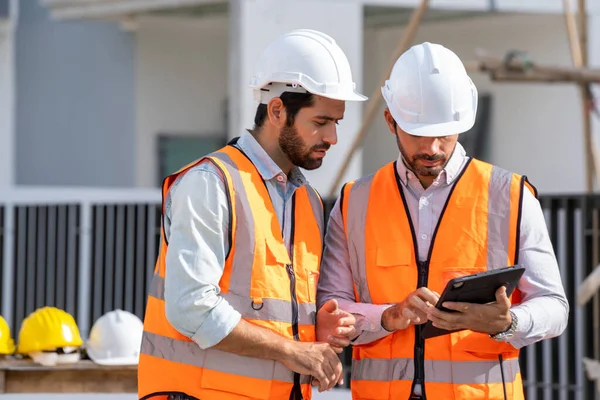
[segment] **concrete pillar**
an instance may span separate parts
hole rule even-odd
[[[15,85],[14,50],[14,22],[12,18],[4,19],[0,18],[0,143],[3,143],[0,147],[0,188],[13,185],[14,181],[14,175],[15,131],[14,126],[15,104]]]
[[[590,11],[588,19],[588,62],[589,68],[595,69],[600,68],[600,9]],[[593,112],[591,118],[592,122],[593,142],[598,156],[600,159],[600,90],[598,85],[592,85],[592,89],[595,99],[595,107],[599,114]],[[596,191],[600,190],[600,177],[596,177],[594,184]]]
[[[333,37],[347,55],[358,90],[362,92],[363,54],[363,5],[357,0],[340,1],[332,0],[262,0],[258,1],[240,0],[231,0],[230,7],[229,113],[228,133],[230,137],[239,136],[244,130],[253,126],[253,120],[258,103],[254,101],[251,90],[248,86],[256,64],[264,47],[272,40],[281,34],[294,29],[303,28],[319,30]],[[363,103],[347,102],[345,115],[338,128],[339,143],[330,149],[320,169],[306,172],[307,177],[313,185],[323,196],[327,195],[361,122]],[[362,173],[361,153],[357,151],[343,181],[359,178]],[[337,23],[331,24],[333,18]]]

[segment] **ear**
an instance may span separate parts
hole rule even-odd
[[[287,117],[286,110],[283,103],[279,97],[274,97],[276,98],[271,99],[267,105],[268,118],[270,123],[275,126],[279,128],[284,127]]]
[[[386,107],[384,111],[384,117],[391,133],[396,136],[397,134],[396,123],[388,108]]]

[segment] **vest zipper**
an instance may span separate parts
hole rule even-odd
[[[286,267],[290,280],[290,286],[292,310],[292,331],[294,336],[294,340],[298,341],[300,340],[299,336],[298,327],[299,317],[298,304],[296,296],[296,281],[293,264],[287,264]]]
[[[290,292],[292,311],[292,332],[295,341],[300,341],[299,334],[299,314],[297,297],[296,292],[296,280],[293,262],[295,228],[295,214],[296,201],[295,192],[291,199],[292,203],[291,212],[290,242],[291,246],[290,255],[290,259],[292,263],[286,265],[286,270],[290,280]],[[300,374],[295,372],[294,373],[294,384],[290,396],[290,400],[303,400],[300,383]],[[284,213],[284,227],[285,225],[285,211]]]
[[[424,380],[425,373],[424,362],[424,352],[425,341],[421,334],[422,325],[415,325],[415,337],[414,360],[414,366],[415,374],[411,391],[410,400],[425,400],[426,398]],[[417,288],[423,287],[427,285],[428,275],[429,261],[427,260],[422,262],[417,262],[418,270],[418,281]],[[415,388],[418,384],[420,388],[420,394],[415,392]]]

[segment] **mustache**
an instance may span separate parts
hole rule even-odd
[[[439,154],[431,155],[423,154],[419,154],[414,156],[413,159],[415,161],[421,159],[427,161],[435,161],[444,160],[445,158],[445,154],[441,153]]]
[[[312,151],[324,150],[326,151],[332,146],[328,143],[323,142],[323,143],[316,145],[311,148]]]

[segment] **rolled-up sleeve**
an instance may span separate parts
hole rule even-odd
[[[224,183],[219,171],[211,163],[204,163],[189,171],[176,183],[169,193],[166,223],[169,229],[165,229],[168,241],[168,248],[166,256],[166,269],[165,292],[166,316],[169,322],[177,331],[193,340],[204,350],[218,343],[229,334],[241,319],[240,314],[220,295],[219,282],[223,274],[226,254],[228,250],[229,206]]]
[[[522,302],[510,308],[518,319],[517,329],[510,342],[514,347],[519,348],[532,344],[543,339],[548,339],[558,336],[565,330],[568,321],[569,307],[565,294],[558,265],[549,236],[543,212],[538,200],[533,196],[529,190],[525,190],[523,199],[519,258],[519,264],[524,267],[525,271],[519,283],[518,288],[522,296]]]
[[[385,336],[390,333],[382,328],[381,323],[382,312],[391,305],[379,305],[356,302],[354,292],[354,283],[341,211],[339,197],[332,210],[329,218],[322,263],[320,273],[317,296],[317,302],[319,308],[330,299],[336,299],[340,308],[345,311],[354,314],[356,319],[356,328],[359,333],[358,337],[353,340],[353,344],[357,345],[369,343]]]

